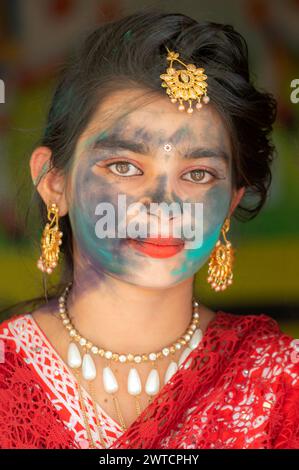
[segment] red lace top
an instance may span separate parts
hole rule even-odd
[[[198,347],[192,351],[175,373],[131,426],[124,433],[118,424],[97,403],[97,411],[102,422],[102,430],[107,448],[181,449],[235,448],[290,449],[299,448],[299,362],[298,341],[283,333],[275,320],[265,314],[244,316],[218,311],[205,333]],[[16,316],[0,324],[0,405],[0,448],[86,448],[87,435],[79,403],[76,378],[29,313]],[[101,448],[94,414],[89,394],[81,387],[94,440],[97,447]]]

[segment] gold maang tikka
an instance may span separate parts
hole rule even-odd
[[[50,274],[52,273],[53,269],[57,266],[59,257],[60,247],[62,243],[61,239],[63,234],[59,229],[58,221],[59,217],[58,213],[59,211],[56,202],[49,205],[47,214],[48,222],[44,228],[41,240],[41,255],[38,260],[37,263],[38,268],[43,272]]]
[[[170,63],[164,74],[160,75],[160,77],[163,81],[161,86],[166,88],[166,92],[173,103],[179,102],[178,110],[184,111],[185,107],[182,101],[188,101],[189,105],[187,109],[187,113],[193,113],[192,102],[193,100],[197,100],[195,107],[199,110],[202,106],[202,102],[206,104],[211,100],[207,94],[207,85],[206,81],[208,77],[204,74],[205,68],[198,68],[193,64],[186,64],[179,59],[179,53],[170,50],[166,47],[168,54],[167,59]],[[175,61],[183,65],[186,69],[176,69],[172,66],[174,61]]]
[[[234,257],[234,251],[231,242],[227,241],[226,234],[228,232],[230,225],[230,221],[228,217],[224,223],[221,232],[225,242],[225,245],[218,240],[215,247],[212,252],[210,258],[208,270],[208,276],[207,280],[215,291],[221,291],[225,290],[228,286],[232,284],[233,280],[233,275],[232,268]]]

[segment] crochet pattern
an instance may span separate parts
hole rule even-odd
[[[294,358],[293,338],[281,332],[276,321],[264,314],[242,316],[219,311],[208,327],[200,344],[188,357],[182,365],[151,403],[125,432],[121,433],[115,421],[106,416],[112,449],[131,448],[154,449],[173,448],[193,449],[224,448],[257,448],[294,449],[299,448],[299,363]],[[73,427],[67,427],[63,399],[51,400],[42,375],[38,376],[31,363],[26,363],[24,354],[21,350],[21,335],[16,327],[18,321],[32,326],[32,317],[28,314],[9,319],[0,325],[0,338],[5,342],[5,360],[0,366],[0,421],[1,429],[0,448],[80,448],[79,434],[84,439],[85,431],[77,421]],[[78,406],[74,396],[73,406]],[[66,368],[63,374],[71,374]],[[32,334],[39,335],[37,328]],[[41,335],[38,340],[44,342]],[[40,365],[36,355],[36,364]],[[69,377],[70,385],[73,378]]]

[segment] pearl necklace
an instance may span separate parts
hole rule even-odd
[[[87,381],[91,397],[94,397],[94,382],[97,376],[97,371],[92,355],[98,355],[112,362],[136,364],[151,361],[153,366],[146,380],[145,389],[146,394],[150,397],[149,404],[160,389],[160,379],[158,371],[155,365],[156,360],[173,355],[187,344],[189,345],[183,350],[178,362],[171,361],[164,376],[164,385],[168,382],[175,373],[182,365],[189,355],[199,344],[203,335],[202,331],[199,327],[199,304],[194,298],[192,299],[193,309],[192,319],[184,334],[174,342],[159,351],[151,352],[147,354],[122,354],[106,350],[95,345],[80,334],[71,321],[66,306],[67,298],[71,285],[70,284],[59,298],[59,315],[71,339],[68,349],[67,358],[67,362],[70,368],[72,368],[79,383],[80,375],[79,370],[81,370],[82,377]],[[123,431],[127,429],[122,415],[116,393],[119,389],[118,382],[110,366],[105,366],[102,371],[103,386],[106,393],[112,395],[114,407]],[[142,386],[140,377],[136,368],[131,366],[128,376],[127,385],[127,392],[134,397],[137,416],[141,415],[141,409],[139,397],[142,391]],[[89,442],[91,447],[96,448],[93,440],[84,405],[83,399],[80,387],[78,382],[78,388],[80,403],[82,409]],[[106,448],[100,428],[101,423],[97,415],[95,402],[93,402],[93,406],[97,420],[97,424],[102,445]],[[83,348],[83,360],[80,351],[76,343]],[[190,360],[185,364],[185,368],[189,366]]]

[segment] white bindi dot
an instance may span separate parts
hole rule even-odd
[[[164,146],[164,150],[168,152],[172,149],[172,145],[170,144],[165,144]]]

